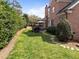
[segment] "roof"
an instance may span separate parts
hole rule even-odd
[[[74,7],[78,4],[79,4],[79,0],[74,0],[74,1],[68,8],[68,9],[72,9]]]
[[[79,0],[72,0],[72,2],[71,2],[62,9],[56,14],[58,14],[69,9],[70,9],[74,8],[78,3],[79,5]]]

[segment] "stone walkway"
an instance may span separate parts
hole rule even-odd
[[[60,44],[61,47],[73,50],[79,51],[79,47],[75,46],[78,45],[79,45],[79,43],[75,42],[69,42],[65,44]]]
[[[10,55],[9,54],[12,50],[15,45],[17,37],[25,30],[25,28],[21,30],[16,33],[16,34],[6,47],[0,51],[0,59],[8,59],[6,58]]]

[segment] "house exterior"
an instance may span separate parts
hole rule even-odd
[[[75,34],[74,35],[74,40],[75,40],[79,41],[79,0],[51,0],[48,7],[46,4],[45,11],[45,15],[46,25],[47,27],[55,25],[57,25],[58,21],[59,23],[60,18],[64,18],[63,17],[67,19],[67,22],[68,20],[71,25],[72,30]]]

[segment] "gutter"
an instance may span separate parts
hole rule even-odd
[[[64,9],[69,6],[72,2],[71,2],[59,11],[56,13],[58,14],[62,12],[62,11],[66,11]]]

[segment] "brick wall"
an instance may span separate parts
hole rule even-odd
[[[57,12],[66,6],[69,2],[68,1],[70,0],[62,0],[62,2],[57,2],[56,0],[52,0],[54,1],[50,3],[49,14],[49,20],[53,21],[55,22],[50,22],[56,24],[57,24],[59,20],[59,18],[57,14]],[[54,7],[54,12],[53,10]]]
[[[72,9],[72,13],[70,14],[68,14],[68,20],[70,21],[72,28],[72,29],[75,33],[74,37],[75,35],[74,40],[78,40],[79,42],[79,5],[78,5],[76,6]]]

